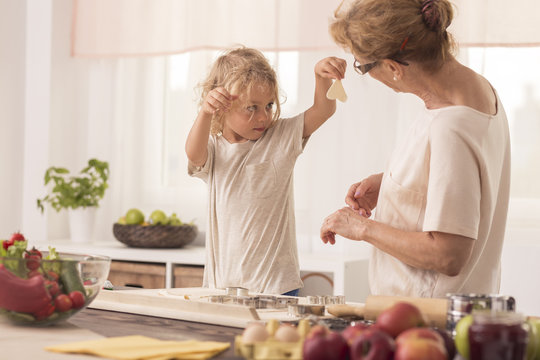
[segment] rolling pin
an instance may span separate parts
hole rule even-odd
[[[352,305],[350,304],[343,304],[327,305],[327,311],[331,314],[337,317],[350,316],[357,316],[366,320],[370,320],[374,321],[380,313],[394,304],[401,301],[408,302],[416,306],[420,309],[424,316],[428,325],[441,328],[446,328],[448,305],[448,299],[438,298],[422,298],[397,296],[369,295],[365,304]]]

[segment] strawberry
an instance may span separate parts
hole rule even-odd
[[[4,240],[2,243],[4,249],[6,250],[12,245],[13,245],[14,242],[10,240]]]
[[[13,243],[16,241],[24,241],[26,240],[23,234],[19,232],[17,232],[11,235],[10,241]]]

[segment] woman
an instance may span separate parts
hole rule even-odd
[[[425,111],[418,117],[407,135],[395,150],[384,173],[373,175],[351,186],[346,197],[347,207],[337,211],[326,218],[321,230],[322,242],[335,244],[335,234],[354,240],[363,240],[373,245],[374,249],[370,262],[369,277],[371,292],[377,294],[429,297],[443,297],[450,292],[497,293],[500,281],[500,261],[508,207],[510,176],[510,148],[507,118],[496,92],[486,79],[458,62],[452,54],[454,43],[447,29],[453,18],[452,4],[445,0],[357,0],[331,24],[330,31],[335,41],[354,55],[356,71],[363,75],[367,74],[398,92],[415,94],[425,102]],[[373,220],[367,218],[377,206]]]

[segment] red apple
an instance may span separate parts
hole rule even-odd
[[[445,347],[439,341],[423,338],[410,338],[409,340],[401,342],[397,347],[394,360],[447,360],[448,358]]]
[[[401,333],[396,339],[396,344],[398,347],[402,344],[412,339],[424,339],[434,341],[440,343],[443,347],[445,344],[443,337],[435,330],[430,328],[424,327],[426,328],[412,328],[408,329]]]
[[[370,327],[368,325],[364,323],[357,322],[353,324],[355,325],[350,325],[342,331],[342,335],[345,339],[349,345],[351,345],[353,340],[362,332]]]
[[[423,315],[418,307],[408,302],[398,302],[390,307],[382,311],[378,316],[376,320],[376,326],[395,338],[402,332],[410,328],[425,326],[425,321]]]
[[[303,345],[303,360],[344,360],[348,358],[349,354],[349,348],[347,343],[341,334],[330,330],[320,325],[315,325],[306,338]]]
[[[442,337],[444,341],[445,346],[448,356],[449,359],[454,359],[456,355],[456,348],[454,340],[448,332],[444,329],[438,328],[434,328],[434,330],[438,332]]]
[[[359,335],[355,337],[350,347],[350,360],[392,360],[395,349],[395,340],[382,330],[375,328],[370,328],[362,331]]]

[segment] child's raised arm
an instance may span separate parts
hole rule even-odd
[[[185,148],[188,159],[194,166],[204,166],[207,158],[207,148],[213,114],[219,111],[224,112],[229,110],[233,101],[236,97],[229,94],[227,90],[221,87],[218,87],[208,92],[204,100],[198,115],[187,137]]]
[[[315,87],[314,104],[304,113],[304,126],[303,137],[308,137],[316,130],[336,111],[336,100],[329,100],[326,96],[327,91],[332,84],[332,79],[343,79],[345,75],[346,65],[346,61],[336,57],[330,57],[320,60],[315,67]]]

